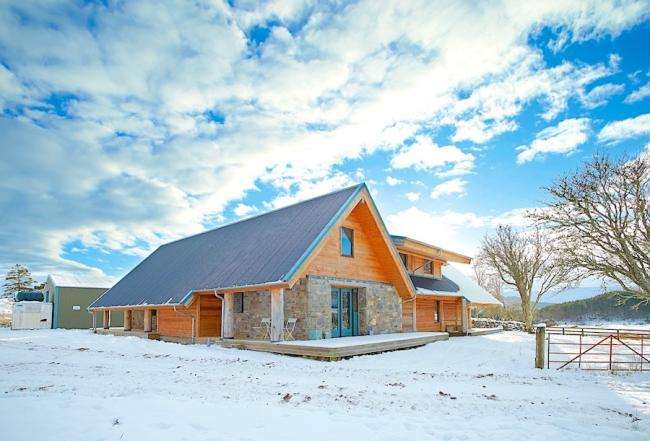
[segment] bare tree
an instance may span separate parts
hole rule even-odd
[[[557,256],[553,241],[538,226],[526,231],[517,231],[510,225],[499,225],[493,235],[486,235],[482,243],[479,258],[483,265],[499,277],[504,284],[513,288],[519,293],[526,330],[531,332],[534,313],[543,295],[549,292],[563,289],[571,285],[573,280],[570,270],[562,265]]]
[[[558,239],[558,245],[566,265],[579,269],[582,277],[597,277],[616,281],[623,289],[642,302],[650,302],[650,213],[649,202],[650,180],[650,159],[646,154],[634,159],[611,160],[607,155],[597,155],[573,174],[561,178],[546,189],[551,197],[545,208],[531,214],[532,218],[545,227],[551,230]]]
[[[496,272],[490,270],[490,268],[483,262],[479,260],[475,260],[473,266],[476,283],[502,303],[505,305],[505,300],[502,292],[504,283]]]

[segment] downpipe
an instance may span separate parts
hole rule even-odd
[[[195,316],[192,314],[186,313],[179,311],[176,310],[176,305],[173,305],[173,309],[176,314],[189,318],[191,318],[192,322],[192,342],[194,345],[195,341]]]

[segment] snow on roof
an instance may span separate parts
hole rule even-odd
[[[50,274],[48,277],[54,286],[63,287],[97,288],[110,288],[114,283],[113,279],[105,276],[91,275],[86,274],[82,275],[66,273],[68,274]]]
[[[416,288],[417,294],[463,297],[471,303],[487,305],[501,305],[501,303],[469,277],[453,266],[448,264],[442,267],[442,279],[436,279],[429,277],[416,276],[412,275],[411,278]]]

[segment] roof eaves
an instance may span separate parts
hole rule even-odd
[[[362,189],[367,188],[365,183],[357,184],[357,187],[326,225],[316,238],[298,260],[292,267],[287,274],[286,274],[281,278],[280,282],[288,282],[295,274],[334,225],[340,218],[347,209],[351,203],[361,191]]]

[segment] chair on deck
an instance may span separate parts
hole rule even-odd
[[[297,322],[297,318],[289,318],[284,328],[283,335],[283,339],[286,340],[295,340],[292,334],[293,334]]]
[[[269,318],[263,318],[260,323],[260,326],[254,327],[253,326],[253,330],[255,330],[255,335],[263,340],[270,340],[271,319]]]

